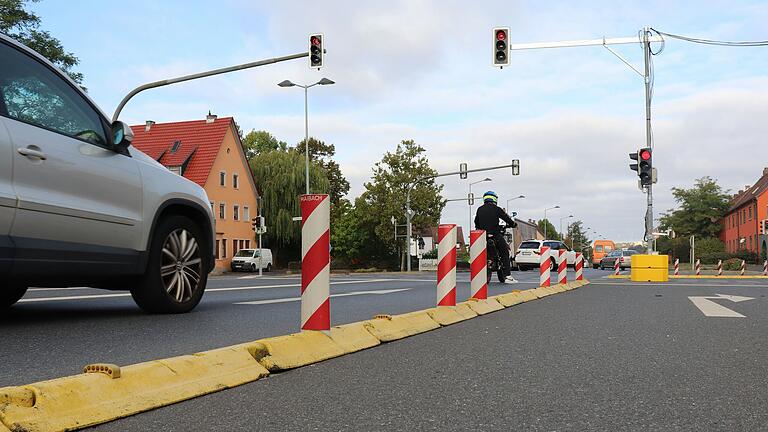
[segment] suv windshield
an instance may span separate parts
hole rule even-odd
[[[519,247],[519,249],[539,249],[539,242],[533,241],[524,241]]]
[[[256,251],[252,250],[239,250],[235,256],[236,257],[255,257],[258,255]]]

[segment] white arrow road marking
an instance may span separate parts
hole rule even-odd
[[[335,294],[330,295],[330,297],[340,297],[364,295],[370,295],[368,294],[379,295],[388,294],[410,290],[410,288],[406,288],[402,289],[377,290],[365,291],[355,291],[347,293]],[[290,298],[285,298],[262,300],[233,303],[239,305],[257,305],[282,303],[301,301],[301,297],[292,297]]]
[[[693,303],[705,316],[712,317],[736,317],[743,318],[745,316],[712,301],[722,299],[729,300],[736,303],[754,299],[755,298],[741,296],[717,294],[714,296],[690,296],[688,297]]]

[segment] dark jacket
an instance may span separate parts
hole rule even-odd
[[[475,220],[475,228],[485,230],[490,233],[500,233],[499,220],[500,219],[506,222],[507,226],[513,228],[517,226],[517,225],[514,221],[502,208],[491,202],[486,202],[477,209]]]

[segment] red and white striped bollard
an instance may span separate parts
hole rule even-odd
[[[577,252],[576,254],[575,271],[575,281],[579,281],[583,280],[583,270],[584,258],[582,254],[582,253]]]
[[[565,253],[565,249],[559,249],[558,258],[558,284],[567,284],[567,258]]]
[[[329,224],[330,216],[330,203],[328,194],[307,194],[300,197],[302,224],[301,238],[302,242],[301,330],[330,330],[330,228]]]
[[[437,306],[456,306],[456,270],[457,256],[456,252],[457,236],[457,226],[454,224],[440,224],[438,227],[438,260],[437,283]]]
[[[718,260],[717,267],[717,276],[722,276],[723,274],[723,267],[722,260]]]
[[[488,279],[487,274],[487,239],[485,230],[472,230],[470,233],[470,262],[471,280],[470,284],[471,298],[479,299],[483,300],[487,298]]]
[[[619,276],[620,274],[620,257],[618,257],[615,259],[614,266],[614,274],[615,276]]]
[[[741,266],[740,275],[743,276],[745,275],[746,265],[746,261],[744,260],[742,260]]]
[[[550,268],[551,266],[549,257],[550,253],[550,248],[546,246],[541,246],[540,251],[540,287],[550,287]]]
[[[768,261],[767,259],[764,263],[763,277],[764,276],[768,276]]]
[[[679,276],[679,258],[676,258],[674,262],[674,276]]]
[[[695,272],[697,276],[700,276],[701,274],[701,264],[700,259],[696,259],[695,264]]]

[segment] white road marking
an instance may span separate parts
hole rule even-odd
[[[741,296],[717,294],[714,296],[688,296],[689,300],[706,316],[711,317],[733,317],[744,318],[745,316],[712,301],[713,300],[725,299],[734,302],[741,302],[754,299],[755,298]]]
[[[118,293],[114,294],[103,294],[91,295],[69,296],[46,297],[36,298],[23,298],[18,303],[30,303],[35,302],[58,301],[81,300],[93,299],[110,298],[130,297],[130,293]],[[264,289],[281,288],[294,288],[301,287],[301,284],[282,284],[278,285],[270,285],[254,286],[236,287],[214,288],[207,288],[205,292],[219,292],[238,291]],[[398,281],[391,279],[372,279],[364,281],[347,281],[331,282],[331,285],[360,284],[372,283],[391,282]]]
[[[331,294],[330,297],[342,297],[364,295],[381,295],[407,291],[412,288],[404,288],[402,289],[379,290],[363,291],[355,291],[347,293],[335,294]],[[282,303],[301,301],[301,297],[292,297],[290,298],[286,298],[261,300],[246,302],[233,303],[239,305],[258,305]]]

